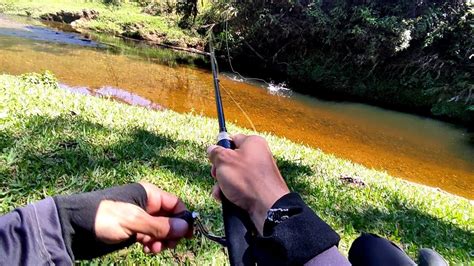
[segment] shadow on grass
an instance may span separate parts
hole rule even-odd
[[[116,129],[107,128],[102,125],[85,121],[73,115],[53,119],[37,116],[25,121],[22,132],[0,132],[1,146],[7,159],[8,172],[1,182],[4,187],[15,186],[18,181],[25,191],[39,189],[67,177],[70,182],[78,178],[82,179],[91,185],[84,190],[135,181],[132,176],[144,166],[150,169],[163,168],[172,170],[176,175],[192,179],[196,176],[198,182],[211,186],[212,182],[211,178],[200,178],[199,176],[209,177],[209,166],[193,161],[193,157],[186,160],[174,155],[177,150],[194,150],[190,157],[197,156],[197,150],[202,148],[193,143],[173,140],[168,137],[154,134],[139,128],[120,132]]]
[[[53,194],[65,191],[86,191],[136,181],[151,171],[158,170],[165,170],[178,178],[207,190],[211,188],[214,182],[209,176],[210,168],[202,145],[188,141],[178,141],[164,135],[160,135],[138,128],[121,130],[86,121],[76,115],[72,114],[51,119],[39,116],[32,117],[25,121],[20,132],[0,131],[0,152],[6,163],[0,170],[0,183],[7,193],[16,198],[25,197],[34,192],[48,190]],[[468,241],[474,238],[473,233],[414,209],[406,208],[402,201],[389,200],[384,204],[388,212],[372,207],[353,206],[354,202],[344,202],[335,194],[324,194],[325,198],[321,200],[321,205],[311,207],[318,212],[330,209],[334,219],[345,233],[350,233],[366,231],[386,235],[395,236],[403,245],[421,247],[430,247],[446,255],[453,252],[466,254],[474,249],[473,244]],[[310,167],[293,162],[279,159],[277,164],[293,189],[313,197],[324,196],[319,193],[308,189],[301,177],[316,175]],[[336,201],[340,207],[337,211],[330,205]],[[218,209],[208,213],[219,217]],[[204,210],[207,206],[198,206]]]
[[[392,240],[402,243],[406,249],[409,249],[413,254],[417,252],[419,248],[432,248],[447,258],[452,257],[461,258],[465,261],[471,260],[468,254],[474,250],[474,244],[472,241],[474,238],[474,232],[462,228],[452,223],[441,220],[417,209],[407,207],[403,202],[395,199],[386,203],[387,208],[393,211],[384,211],[378,208],[371,207],[361,208],[342,208],[338,213],[337,219],[339,224],[350,226],[357,232],[369,232],[389,237]]]

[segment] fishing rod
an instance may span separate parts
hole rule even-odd
[[[248,242],[254,233],[254,227],[247,212],[232,203],[221,193],[223,218],[225,235],[225,241],[228,253],[229,259],[231,265],[255,265],[255,260],[251,253]],[[219,131],[217,139],[217,145],[227,149],[233,149],[236,147],[227,131],[223,107],[219,83],[217,62],[215,57],[214,48],[212,43],[213,39],[211,33],[211,38],[209,42],[211,66],[212,70],[215,98],[219,127]]]
[[[247,212],[229,201],[221,192],[222,211],[223,215],[225,237],[215,236],[208,231],[202,222],[197,212],[185,211],[175,216],[175,217],[183,219],[191,225],[195,226],[198,232],[207,238],[227,248],[230,265],[234,266],[249,265],[255,265],[256,261],[249,247],[250,242],[254,238],[256,230]],[[220,90],[218,74],[218,68],[212,43],[212,32],[209,43],[210,53],[207,54],[210,56],[213,79],[218,122],[219,124],[219,131],[217,139],[217,145],[227,149],[235,149],[235,145],[227,131],[223,107]]]

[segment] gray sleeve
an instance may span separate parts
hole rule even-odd
[[[53,198],[47,198],[45,199],[18,209],[0,217],[0,264],[9,265],[72,265],[72,261],[67,252],[63,238],[57,210]]]
[[[339,252],[336,246],[333,246],[333,247],[316,256],[305,264],[305,266],[319,265],[334,266],[342,266],[351,265],[349,261]]]

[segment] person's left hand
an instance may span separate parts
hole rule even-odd
[[[167,248],[174,248],[182,237],[192,237],[192,229],[185,220],[172,217],[177,214],[186,210],[184,203],[174,195],[166,192],[149,183],[140,183],[145,189],[147,196],[146,211],[138,206],[130,203],[108,200],[101,201],[96,215],[94,228],[96,237],[103,242],[110,244],[116,244],[124,241],[135,235],[137,240],[144,246],[144,252],[149,253],[157,253]]]

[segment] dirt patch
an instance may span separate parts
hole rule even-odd
[[[83,9],[82,11],[74,12],[61,10],[61,11],[54,13],[48,13],[40,16],[41,19],[45,20],[58,22],[70,24],[75,21],[80,20],[91,20],[96,18],[99,16],[99,12],[94,10]]]
[[[340,175],[340,179],[343,183],[352,185],[358,187],[365,187],[366,185],[360,177],[346,175],[342,175],[341,177]]]

